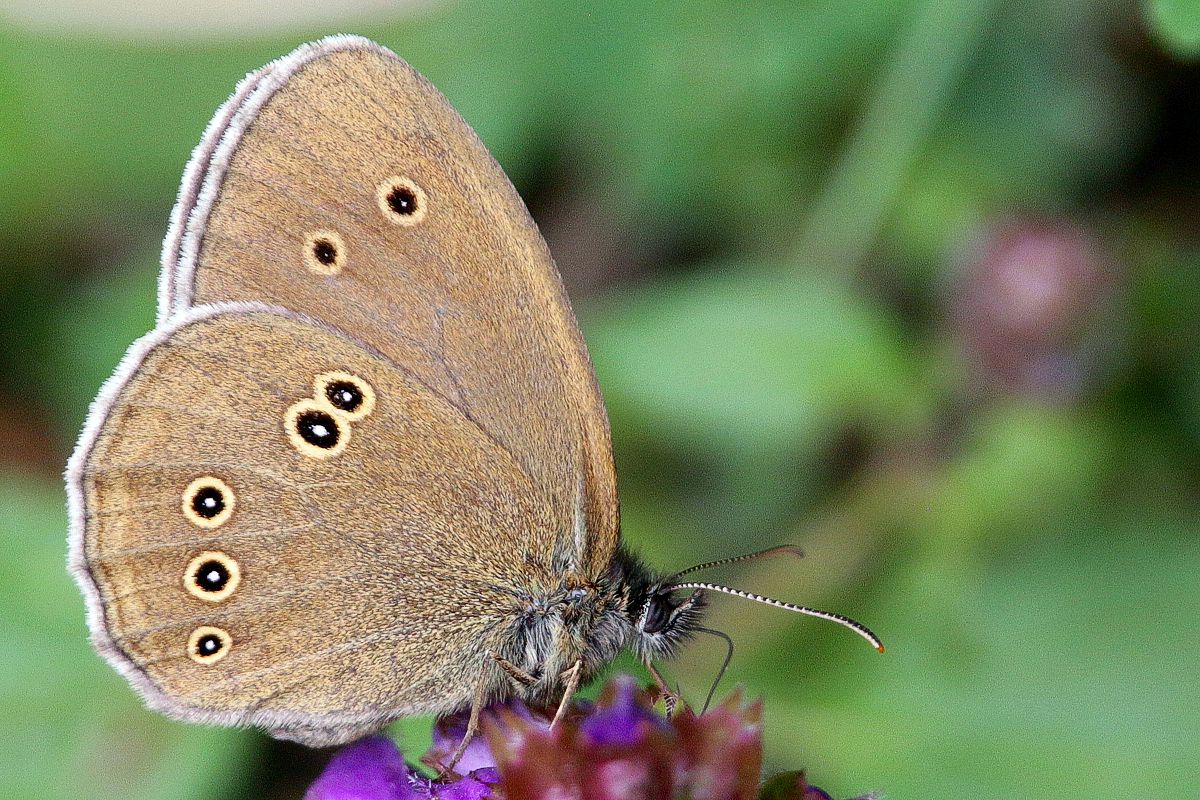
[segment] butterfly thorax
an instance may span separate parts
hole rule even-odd
[[[517,692],[530,701],[553,701],[563,686],[563,675],[579,662],[582,682],[594,676],[626,649],[631,649],[639,659],[650,660],[670,656],[698,625],[702,607],[695,596],[681,601],[661,590],[661,581],[633,555],[622,548],[610,566],[594,580],[569,571],[549,591],[528,593],[521,597],[520,610],[514,624],[511,653],[501,655],[537,681]]]

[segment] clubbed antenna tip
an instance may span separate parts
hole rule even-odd
[[[780,608],[789,611],[832,621],[850,629],[865,639],[880,653],[884,653],[884,646],[880,640],[871,630],[861,623],[843,615],[788,603],[752,593],[717,584],[696,582],[673,584],[669,588],[676,590],[696,589],[719,592]]]

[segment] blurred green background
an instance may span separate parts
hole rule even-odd
[[[844,629],[735,600],[714,602],[713,623],[734,634],[739,649],[724,684],[766,697],[768,768],[801,768],[837,798],[878,788],[889,798],[1192,797],[1200,784],[1200,529],[1200,4],[1191,0],[811,0],[760,4],[600,2],[574,8],[546,0],[401,4],[339,0],[318,13],[301,3],[6,2],[0,13],[0,672],[0,793],[9,798],[296,798],[326,757],[252,733],[185,726],[144,710],[125,683],[88,648],[82,602],[64,569],[66,520],[60,473],[91,398],[131,341],[153,326],[157,253],[184,163],[210,116],[243,74],[321,34],[355,31],[386,43],[427,75],[474,125],[521,190],[556,255],[588,340],[612,418],[626,537],[664,570],[789,540],[806,546],[806,561],[764,563],[723,577],[740,587],[855,615],[889,645],[881,657]],[[704,639],[668,669],[691,697],[702,697],[721,657],[719,644]],[[416,720],[398,732],[415,756],[428,721]]]

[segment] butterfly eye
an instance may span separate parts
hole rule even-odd
[[[350,438],[350,428],[346,422],[338,419],[340,415],[334,408],[317,399],[304,399],[292,405],[285,414],[285,430],[290,441],[302,454],[315,458],[323,459],[335,456],[344,450]]]
[[[234,494],[227,484],[214,476],[202,476],[192,481],[184,491],[182,499],[182,510],[185,517],[194,524],[205,529],[214,529],[225,523],[233,513],[235,502]]]
[[[210,602],[219,602],[230,596],[241,582],[240,569],[236,561],[221,552],[210,551],[201,553],[190,561],[186,569],[184,579],[185,589],[195,597]]]
[[[328,372],[316,376],[314,383],[314,396],[325,400],[341,416],[351,421],[360,420],[371,413],[375,405],[375,393],[371,386],[362,378],[346,372]]]
[[[385,217],[396,224],[409,226],[417,224],[425,218],[427,211],[426,193],[413,181],[406,177],[395,176],[386,180],[377,187],[377,198],[378,204]]]
[[[334,275],[342,271],[346,262],[346,248],[344,242],[337,233],[326,230],[321,230],[309,236],[304,243],[303,256],[306,265],[311,271],[323,275]]]
[[[189,637],[187,648],[188,655],[195,662],[206,665],[215,663],[226,656],[232,645],[232,639],[228,633],[222,629],[210,626],[202,626],[195,629]]]

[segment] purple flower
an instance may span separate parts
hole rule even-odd
[[[607,685],[595,710],[581,721],[580,730],[593,745],[600,746],[634,746],[648,738],[653,730],[667,730],[670,726],[664,717],[653,710],[648,698],[639,688],[635,680],[629,676],[620,676]]]
[[[335,754],[321,775],[306,792],[305,800],[391,800],[395,798],[406,798],[410,779],[410,772],[395,744],[387,737],[373,736],[352,743]]]
[[[697,716],[685,708],[672,721],[679,734],[688,795],[696,800],[721,800],[725,798],[753,798],[758,787],[762,758],[762,703],[758,701],[744,706],[740,692],[736,692],[726,700],[705,714]]]
[[[464,712],[440,719],[434,724],[431,748],[422,760],[430,765],[448,764],[453,754],[460,744],[467,728],[468,714]],[[467,773],[477,769],[494,767],[494,759],[487,741],[483,736],[476,736],[468,744],[456,767],[457,771]],[[523,705],[511,706],[516,713],[530,714]],[[492,706],[487,713],[494,714],[497,706]],[[545,727],[549,728],[549,720],[545,720]]]
[[[657,689],[641,690],[635,680],[624,675],[607,684],[595,705],[577,700],[557,727],[549,728],[554,709],[531,708],[518,701],[496,704],[485,710],[481,721],[483,734],[469,744],[451,776],[435,779],[406,764],[394,743],[379,735],[352,744],[337,753],[306,795],[306,800],[657,800],[830,800],[829,795],[805,782],[803,773],[784,773],[759,786],[762,751],[762,703],[744,703],[739,692],[700,716],[685,707],[669,718],[656,709]],[[434,728],[433,745],[421,761],[432,766],[447,764],[465,732],[467,716],[466,712],[440,720]]]
[[[494,768],[482,767],[451,781],[435,781],[422,775],[407,765],[394,742],[384,736],[372,736],[349,745],[336,754],[319,777],[309,788],[304,800],[427,800],[434,797],[440,800],[482,800],[495,797],[491,789],[500,777]]]
[[[653,710],[649,694],[638,690],[635,680],[626,676],[615,679],[604,689],[595,707],[581,715],[569,715],[553,731],[511,711],[503,711],[484,729],[501,774],[500,789],[506,798],[578,798],[582,800],[622,800],[633,797],[649,800],[669,800],[676,795],[677,735],[668,720]]]

